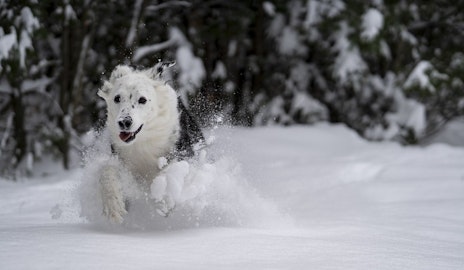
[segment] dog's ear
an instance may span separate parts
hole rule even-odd
[[[119,78],[132,72],[133,72],[133,69],[128,66],[124,65],[118,65],[113,71],[111,74],[110,79],[110,83],[114,83],[115,80]]]
[[[106,100],[109,95],[110,92],[113,87],[112,84],[107,81],[104,81],[104,83],[102,87],[98,90],[97,95]]]
[[[146,69],[146,73],[150,78],[155,79],[162,79],[164,71],[170,68],[176,64],[176,62],[175,61],[171,62],[162,62],[160,61],[153,67],[147,70]]]

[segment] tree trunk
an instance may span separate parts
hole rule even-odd
[[[27,150],[27,143],[25,125],[25,108],[23,102],[23,97],[21,91],[16,87],[14,87],[11,95],[11,99],[12,109],[14,113],[13,121],[14,131],[14,136],[16,143],[14,155],[15,159],[13,164],[15,168],[20,164],[21,160],[25,157]]]
[[[58,126],[62,133],[61,137],[57,139],[56,143],[58,148],[62,155],[63,161],[63,166],[65,169],[69,169],[69,156],[70,144],[69,142],[70,136],[66,121],[66,117],[69,117],[70,108],[70,96],[72,96],[72,59],[71,27],[69,22],[64,19],[63,33],[61,41],[62,46],[61,51],[62,68],[61,72],[60,81],[59,102],[62,112],[62,114],[58,116]]]

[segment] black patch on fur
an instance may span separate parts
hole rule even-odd
[[[161,61],[157,63],[154,68],[156,69],[156,76],[160,77],[158,78],[163,78],[164,72],[166,70],[175,65],[176,63],[175,61],[171,62],[163,62]]]
[[[178,109],[180,114],[179,118],[180,128],[180,132],[178,141],[176,143],[176,151],[175,156],[179,159],[183,159],[194,156],[194,145],[204,143],[205,140],[202,132],[198,124],[192,115],[188,111],[179,97],[178,99]]]

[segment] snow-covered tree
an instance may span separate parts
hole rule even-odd
[[[41,107],[33,96],[39,93],[48,82],[47,78],[39,78],[40,64],[35,57],[34,37],[40,25],[39,21],[34,13],[36,5],[35,1],[0,1],[0,8],[0,124],[0,171],[4,173],[11,173],[10,169],[14,168],[22,171],[30,170],[34,154],[41,154],[38,145],[37,126],[34,126],[34,121]]]
[[[161,60],[178,62],[166,74],[166,79],[178,89],[179,95],[195,114],[203,119],[203,124],[209,124],[211,116],[219,114],[235,124],[250,125],[275,124],[309,124],[319,121],[344,123],[366,138],[374,140],[398,140],[405,143],[417,143],[441,128],[444,123],[464,113],[464,92],[463,88],[464,54],[460,51],[463,40],[464,3],[456,2],[431,2],[362,0],[267,0],[247,1],[205,0],[159,1],[153,0],[75,1],[63,0],[43,1],[22,0],[18,1],[0,1],[0,168],[1,172],[30,170],[34,160],[46,152],[59,158],[65,167],[70,167],[72,150],[80,148],[79,136],[105,118],[104,105],[94,93],[116,65],[122,63],[145,67],[153,66]]]
[[[296,123],[310,123],[316,120],[325,120],[344,123],[366,138],[377,140],[395,139],[410,143],[415,142],[426,136],[443,122],[462,113],[462,94],[461,79],[457,75],[462,68],[460,53],[457,44],[463,40],[461,28],[462,16],[452,4],[422,3],[412,3],[405,1],[361,1],[357,0],[343,1],[294,0],[290,1],[270,1],[263,3],[267,13],[271,18],[267,28],[267,34],[275,49],[269,54],[267,64],[274,67],[268,77],[272,85],[258,94],[253,105],[257,112],[255,119],[257,123],[273,121],[287,124]],[[307,116],[301,117],[303,111]]]
[[[303,1],[282,1],[276,4],[267,1],[262,3],[262,7],[270,21],[265,29],[266,34],[273,46],[273,50],[268,51],[269,55],[264,63],[270,67],[266,69],[269,74],[268,79],[263,81],[265,88],[256,95],[252,108],[256,111],[255,124],[272,123],[292,124],[296,123],[306,124],[328,119],[328,111],[325,105],[318,101],[314,96],[317,90],[314,83],[322,83],[320,70],[317,64],[311,58],[315,52],[313,46],[315,36],[311,24],[317,18],[312,18],[313,15]]]
[[[332,109],[337,114],[339,119],[367,138],[378,140],[398,138],[414,141],[423,136],[426,126],[426,117],[424,105],[407,97],[401,84],[404,79],[404,66],[412,56],[414,48],[404,23],[397,19],[405,15],[401,3],[391,3],[385,4],[378,1],[369,2],[363,1],[347,1],[346,4],[334,18],[338,27],[329,37],[334,43],[332,50],[334,57],[331,73],[334,82],[335,90],[329,91],[331,96],[325,98],[333,105]],[[398,59],[396,55],[402,55],[403,59]]]

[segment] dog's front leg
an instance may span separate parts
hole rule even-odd
[[[122,223],[124,217],[127,213],[125,206],[122,189],[120,175],[117,168],[111,165],[107,165],[103,167],[102,172],[100,179],[100,184],[101,194],[103,205],[103,214],[111,221],[115,223]]]

